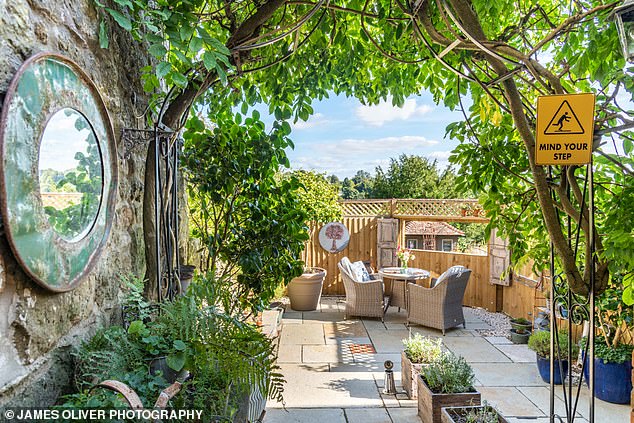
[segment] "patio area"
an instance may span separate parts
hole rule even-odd
[[[341,423],[399,423],[420,422],[417,413],[417,401],[408,399],[401,386],[401,363],[402,339],[407,338],[410,332],[435,337],[442,337],[444,346],[455,354],[464,356],[475,372],[477,389],[485,400],[496,407],[511,422],[549,422],[549,386],[540,379],[535,362],[535,354],[524,345],[514,345],[505,337],[483,336],[483,332],[494,329],[481,318],[481,311],[465,307],[466,329],[458,328],[448,331],[444,338],[439,331],[418,326],[406,327],[406,311],[390,307],[383,322],[377,319],[353,318],[344,320],[344,297],[323,297],[317,311],[302,312],[294,311],[288,306],[282,317],[278,363],[286,381],[284,396],[285,404],[269,403],[264,421],[268,423],[314,422]],[[606,403],[597,399],[595,407],[595,422],[629,422],[629,406]],[[385,359],[393,361],[397,395],[382,395]],[[577,409],[579,423],[588,421],[588,391],[584,384]],[[562,387],[557,391],[556,410],[565,415]]]

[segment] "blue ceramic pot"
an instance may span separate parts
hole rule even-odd
[[[536,359],[538,370],[543,381],[550,384],[550,359],[542,357],[536,353]],[[558,385],[562,384],[562,374],[560,370],[559,362],[555,359],[554,378],[554,384]],[[567,374],[568,368],[568,360],[561,360],[561,365],[564,375]]]
[[[632,382],[631,378],[632,370],[632,364],[629,360],[623,363],[606,363],[600,358],[595,358],[595,397],[607,402],[619,404],[630,404],[630,395],[632,388]],[[584,371],[584,377],[588,385],[589,378],[589,369],[588,362],[584,357],[585,362]]]

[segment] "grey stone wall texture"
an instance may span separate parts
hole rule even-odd
[[[113,224],[108,242],[96,266],[78,288],[67,293],[57,294],[43,289],[27,277],[14,258],[4,234],[0,232],[0,406],[43,406],[54,403],[58,396],[68,391],[72,385],[71,350],[99,327],[120,319],[120,277],[132,274],[140,276],[145,272],[142,221],[143,178],[145,147],[135,149],[131,159],[123,159],[122,127],[142,128],[147,101],[140,85],[139,69],[149,62],[143,50],[128,34],[109,20],[110,49],[100,49],[98,37],[99,23],[103,15],[95,8],[93,0],[0,0],[0,101],[4,98],[8,86],[20,65],[31,55],[41,52],[52,52],[64,55],[77,63],[91,78],[102,95],[114,127],[118,152],[119,185]]]

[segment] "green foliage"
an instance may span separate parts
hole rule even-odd
[[[302,187],[298,193],[298,201],[299,206],[305,213],[308,220],[319,223],[323,223],[340,220],[342,215],[342,211],[338,201],[338,189],[326,179],[325,175],[303,170],[292,171],[289,176],[297,180],[301,183]]]
[[[542,357],[546,358],[550,357],[550,331],[539,330],[541,331],[534,331],[529,338],[528,343],[528,347]],[[578,348],[576,344],[571,345],[571,354],[569,357],[568,350],[569,343],[568,340],[568,335],[567,331],[562,329],[557,332],[558,350],[556,346],[555,351],[557,357],[564,359],[575,358],[578,353]]]
[[[485,400],[482,406],[479,406],[466,409],[453,409],[451,414],[458,414],[462,420],[456,420],[460,423],[499,423],[499,415],[495,409]]]
[[[109,407],[122,406],[122,400],[113,393],[100,390],[88,391],[95,383],[109,379],[122,381],[136,391],[145,406],[151,406],[168,384],[160,373],[151,375],[148,364],[155,358],[166,356],[168,365],[175,370],[187,369],[192,376],[185,381],[181,390],[170,402],[173,407],[203,410],[205,416],[214,421],[231,421],[246,396],[255,388],[265,396],[281,400],[284,380],[278,372],[273,342],[253,325],[244,322],[244,316],[232,317],[221,309],[223,293],[213,279],[193,281],[191,293],[161,305],[160,313],[147,322],[133,321],[127,330],[118,326],[101,329],[88,341],[83,343],[74,354],[76,361],[76,386],[79,392],[64,397],[61,405],[67,407]]]
[[[414,363],[430,363],[439,358],[442,352],[442,347],[441,349],[442,341],[439,339],[434,339],[427,337],[423,337],[420,333],[416,333],[414,336],[403,340],[405,355]]]
[[[624,288],[624,277],[619,274],[613,274],[609,288],[596,298],[596,309],[595,313],[599,326],[599,331],[600,335],[596,339],[596,345],[601,344],[613,349],[617,349],[624,342],[623,337],[624,333],[631,332],[634,328],[634,308],[623,303],[622,300]]]
[[[184,135],[185,147],[182,162],[188,183],[192,236],[200,240],[205,249],[205,260],[201,271],[217,274],[219,279],[233,282],[233,288],[226,291],[234,293],[234,302],[227,310],[232,315],[236,309],[262,309],[274,295],[277,286],[300,274],[302,270],[300,255],[308,236],[306,224],[307,212],[300,199],[302,186],[295,176],[279,177],[278,169],[289,165],[284,149],[290,145],[288,137],[291,128],[284,122],[275,122],[271,132],[267,133],[258,113],[254,110],[253,115],[242,120],[241,114],[215,114],[216,125],[208,127],[203,119],[194,117],[188,121]],[[314,209],[313,214],[326,211]]]
[[[596,342],[595,345],[595,358],[601,358],[606,363],[616,363],[618,364],[631,361],[632,357],[632,353],[634,349],[634,345],[620,344],[615,347],[611,347],[605,344],[606,343]]]
[[[455,190],[455,176],[450,168],[440,173],[435,162],[420,156],[410,156],[403,154],[397,159],[391,159],[389,167],[385,172],[381,167],[377,167],[372,193],[372,198],[460,198],[460,192]]]
[[[429,366],[423,367],[421,373],[429,388],[435,393],[451,393],[474,392],[473,385],[475,378],[472,368],[463,357],[459,357],[447,352],[442,354],[437,360],[432,362]]]

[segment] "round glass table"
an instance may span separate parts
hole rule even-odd
[[[418,268],[388,267],[379,269],[379,273],[384,279],[390,279],[392,283],[391,288],[390,304],[399,308],[407,308],[407,282],[419,283],[430,278],[430,272],[426,270]]]

